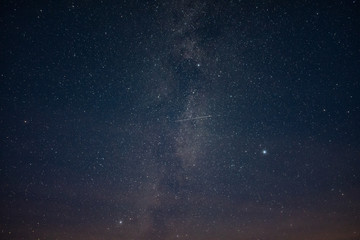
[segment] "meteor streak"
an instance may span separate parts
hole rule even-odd
[[[210,118],[213,116],[210,115],[205,115],[207,116],[202,116],[190,118],[181,119],[174,121],[176,122],[180,122],[189,121],[198,120]]]

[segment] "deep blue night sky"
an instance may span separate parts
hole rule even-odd
[[[6,1],[0,5],[0,239],[82,239],[167,240],[264,239],[354,240],[360,238],[360,1],[222,1],[189,0],[151,1]]]

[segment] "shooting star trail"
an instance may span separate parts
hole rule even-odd
[[[189,121],[198,120],[210,118],[213,116],[209,115],[205,115],[207,116],[202,116],[190,118],[176,120],[175,122],[180,122]]]

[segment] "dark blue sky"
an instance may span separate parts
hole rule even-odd
[[[25,1],[4,1],[0,8],[0,213],[0,233],[2,239],[213,239],[356,239],[360,237],[360,187],[359,183],[360,157],[360,22],[358,1],[315,2],[309,1],[194,1],[181,0],[177,1]]]

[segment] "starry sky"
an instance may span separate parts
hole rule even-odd
[[[190,240],[252,240],[299,239],[318,240],[354,240],[360,238],[360,5],[359,0],[339,1],[278,1],[266,0],[212,1],[208,0],[108,1],[16,1],[4,0],[0,7],[0,239],[19,239]]]

